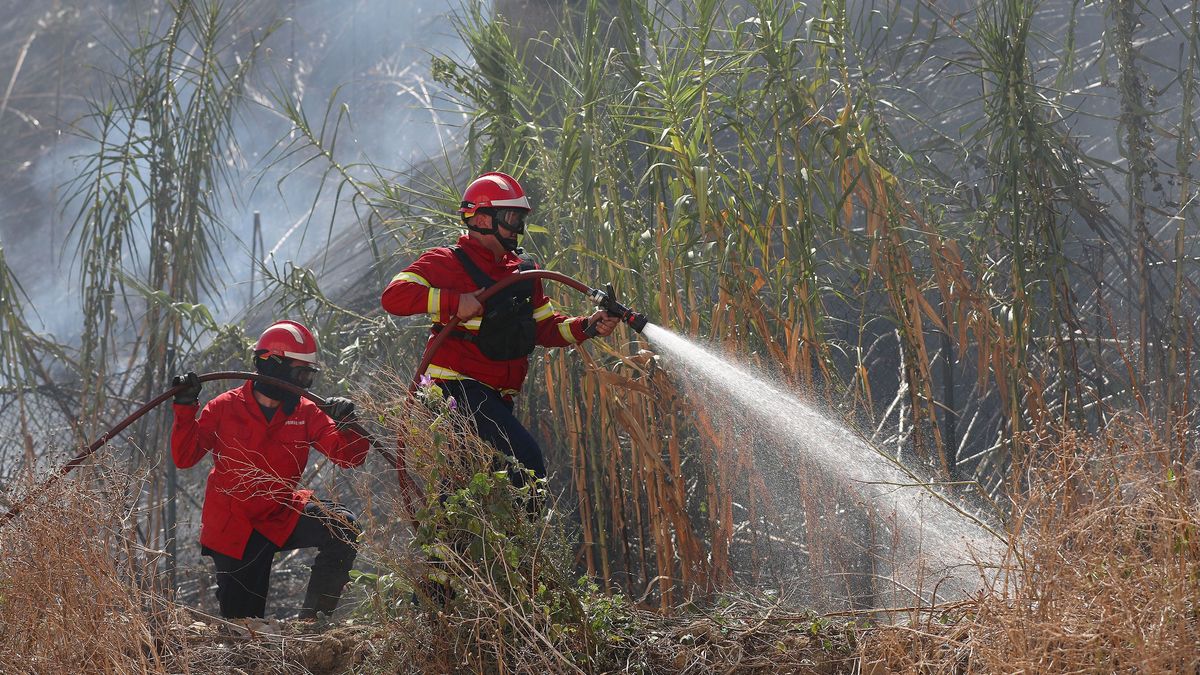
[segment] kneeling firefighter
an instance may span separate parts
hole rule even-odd
[[[382,308],[395,315],[429,314],[432,324],[430,340],[456,315],[462,322],[433,356],[426,373],[457,403],[458,410],[471,417],[479,436],[495,447],[499,456],[510,462],[510,476],[520,485],[524,474],[513,470],[523,466],[540,478],[547,476],[543,455],[535,439],[514,415],[514,399],[529,371],[529,356],[536,346],[563,347],[577,344],[594,335],[609,336],[620,320],[602,309],[589,316],[571,317],[558,312],[543,291],[541,279],[512,283],[482,305],[476,298],[482,290],[509,276],[537,266],[518,246],[531,206],[522,187],[512,176],[499,172],[488,172],[473,180],[464,192],[459,212],[467,231],[454,246],[434,248],[424,253],[393,278],[381,296]]]
[[[317,549],[300,617],[308,619],[334,612],[355,559],[358,531],[353,514],[340,506],[313,499],[311,490],[296,489],[313,447],[343,468],[362,465],[369,448],[369,441],[347,426],[355,421],[354,403],[342,397],[329,398],[324,410],[298,394],[267,383],[252,381],[214,397],[196,417],[201,386],[195,372],[174,378],[174,385],[188,385],[174,397],[174,422],[171,439],[173,461],[181,470],[194,466],[209,452],[213,458],[204,498],[200,539],[203,554],[213,559],[222,618],[264,617],[274,555],[277,551],[313,547]],[[309,389],[319,369],[318,344],[310,331],[299,323],[283,320],[264,330],[254,349],[256,372]]]

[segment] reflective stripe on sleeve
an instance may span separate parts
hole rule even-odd
[[[415,283],[428,288],[432,285],[425,279],[419,275],[411,272],[399,272],[391,281],[403,281]]]
[[[575,320],[562,321],[558,326],[559,333],[568,344],[576,344],[579,342],[576,338],[571,327]]]
[[[552,302],[548,298],[545,303],[534,310],[533,316],[534,320],[538,322],[550,317],[556,312]]]
[[[434,288],[430,288],[428,292],[427,307],[427,313],[434,315],[436,317],[440,316],[441,290]]]

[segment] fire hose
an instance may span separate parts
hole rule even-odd
[[[534,279],[546,279],[559,282],[577,290],[594,300],[599,307],[641,332],[647,323],[647,318],[618,302],[610,284],[604,290],[594,289],[566,275],[552,271],[539,269],[523,271],[504,278],[479,292],[477,299],[481,304],[511,284]],[[144,404],[98,438],[23,498],[0,518],[0,527],[4,526],[71,471],[141,417],[183,389],[187,385],[176,385]],[[421,498],[420,491],[405,467],[403,439],[398,439],[397,453],[393,454],[380,445],[365,429],[356,423],[350,423],[347,427],[369,440],[372,448],[384,456],[395,469],[407,518],[415,526],[415,505]],[[326,406],[325,399],[295,384],[273,377],[256,373],[233,371],[221,371],[199,375],[199,382],[218,380],[252,380],[271,384],[309,399],[319,406]],[[422,375],[426,372],[434,354],[460,323],[460,319],[455,315],[446,323],[443,329],[428,342],[409,389],[409,401],[413,401]],[[585,332],[594,336],[594,326],[589,326]]]
[[[492,285],[480,291],[477,298],[481,305],[500,291],[515,283],[537,279],[545,279],[562,283],[586,295],[610,315],[618,318],[640,333],[648,322],[647,317],[617,302],[615,291],[609,283],[604,290],[594,289],[565,274],[548,270],[537,269],[519,272],[497,281]],[[446,322],[441,330],[429,340],[410,384],[407,401],[413,402],[422,377],[426,372],[434,355],[462,321],[458,316],[453,316]],[[420,492],[405,466],[405,449],[403,439],[398,439],[398,450],[394,461],[402,497],[409,519],[415,523],[413,504],[421,499]],[[595,327],[590,324],[584,332],[590,337],[595,335]]]
[[[621,304],[617,300],[611,284],[607,285],[605,290],[594,289],[564,274],[548,270],[537,269],[519,272],[498,281],[480,292],[476,299],[482,304],[497,293],[512,284],[527,280],[546,279],[559,282],[583,293],[596,302],[598,307],[605,310],[612,316],[619,318],[640,333],[648,322],[645,316]],[[460,323],[460,318],[454,315],[428,343],[409,389],[409,394],[414,394],[418,388],[421,376],[425,373],[435,353]],[[594,335],[594,326],[589,326],[587,332],[589,337]]]
[[[172,387],[153,399],[147,402],[107,431],[28,494],[0,518],[0,528],[22,512],[31,503],[46,492],[62,478],[133,423],[150,411],[184,389],[188,385],[178,385]],[[218,371],[197,376],[200,382],[219,380],[252,380],[267,383],[307,398],[320,406],[326,406],[325,399],[290,382],[273,377],[257,373],[234,371]],[[356,423],[351,423],[346,426],[370,441],[373,448],[380,452],[394,465],[396,461],[394,457],[374,440],[368,432]]]

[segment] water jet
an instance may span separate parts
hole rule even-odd
[[[649,323],[643,333],[655,352],[666,360],[665,369],[736,439],[740,452],[755,452],[763,460],[778,459],[789,470],[773,477],[775,498],[795,511],[786,526],[794,527],[801,540],[840,539],[847,545],[833,547],[837,557],[858,559],[831,560],[813,551],[797,552],[810,579],[829,579],[824,592],[812,592],[808,598],[827,609],[863,606],[892,607],[961,598],[979,589],[986,564],[998,560],[1005,546],[996,529],[948,494],[797,395],[752,369],[665,328]],[[796,502],[803,491],[829,502],[817,515]],[[853,589],[840,594],[831,589]]]

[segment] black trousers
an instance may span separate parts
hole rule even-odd
[[[227,618],[264,617],[274,555],[278,551],[308,548],[317,548],[300,618],[314,618],[318,611],[331,614],[337,606],[357,553],[355,544],[359,531],[352,513],[339,505],[312,500],[306,506],[295,529],[283,546],[277,546],[260,533],[254,530],[241,560],[204,548],[201,553],[212,557],[216,571],[217,591],[221,617]]]
[[[496,390],[473,380],[450,380],[438,382],[445,394],[454,397],[460,411],[466,414],[473,420],[478,436],[496,448],[500,455],[513,458],[526,469],[531,470],[537,478],[546,478],[546,469],[542,453],[536,440],[513,414],[514,404],[500,395]],[[524,476],[510,469],[509,473],[516,485],[524,485]]]

